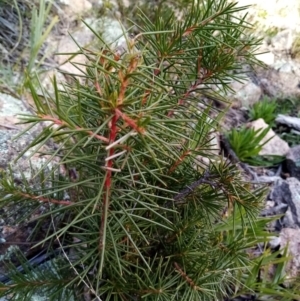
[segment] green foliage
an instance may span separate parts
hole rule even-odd
[[[280,129],[279,128],[278,133],[279,135],[281,139],[282,139],[288,143],[290,147],[292,147],[296,146],[300,144],[300,135],[296,133],[290,132],[284,132],[280,133]]]
[[[17,270],[13,263],[7,262],[8,276],[11,282],[6,285],[6,294],[13,294],[12,299],[9,300],[37,300],[39,296],[46,296],[56,300],[66,300],[70,301],[75,300],[72,291],[72,285],[66,288],[66,284],[70,279],[70,274],[68,270],[61,267],[65,264],[62,258],[58,258],[48,261],[41,265],[34,267],[34,272],[32,272],[32,264],[28,262],[22,253],[16,247],[14,253],[19,262],[22,262],[21,269]],[[56,284],[56,289],[55,291],[46,285],[49,281]],[[4,287],[4,286],[0,284],[0,289]],[[26,285],[31,288],[27,290]],[[59,269],[60,273],[55,272]]]
[[[45,164],[29,179],[23,178],[22,185],[17,185],[9,171],[0,181],[0,205],[7,209],[22,207],[23,222],[33,217],[37,223],[35,232],[43,225],[48,225],[48,235],[33,247],[45,247],[48,254],[55,252],[57,261],[48,268],[31,269],[25,259],[20,259],[26,274],[21,273],[11,264],[9,276],[13,283],[1,283],[0,296],[10,295],[12,300],[30,300],[30,295],[39,291],[46,292],[48,300],[63,300],[68,293],[68,300],[145,300],[153,301],[186,300],[219,300],[246,291],[259,290],[261,284],[251,278],[251,283],[247,282],[257,264],[247,251],[256,246],[258,241],[267,242],[269,235],[264,229],[266,224],[256,218],[266,193],[263,186],[250,191],[250,185],[244,182],[236,166],[214,154],[211,148],[211,132],[216,130],[224,112],[218,112],[203,100],[199,108],[199,94],[208,92],[217,84],[221,89],[214,94],[228,92],[230,80],[242,77],[242,65],[256,63],[255,48],[259,42],[243,32],[249,25],[233,15],[243,9],[223,0],[210,0],[200,2],[196,1],[182,10],[183,18],[179,21],[171,10],[158,14],[153,22],[141,11],[136,26],[140,34],[127,41],[122,50],[106,44],[94,30],[95,36],[104,47],[96,50],[80,48],[79,54],[85,55],[86,65],[73,63],[83,73],[80,77],[69,74],[75,80],[59,88],[55,78],[53,78],[54,95],[50,95],[41,87],[43,98],[36,91],[31,77],[27,83],[35,103],[35,115],[22,118],[31,127],[43,123],[43,128],[20,157],[30,149],[33,155],[39,153],[45,156]],[[205,169],[196,164],[199,157],[214,159]],[[42,146],[51,144],[50,151],[42,151]]]
[[[288,256],[287,252],[287,248],[274,252],[267,248],[267,244],[263,245],[272,234],[267,231],[268,225],[271,221],[277,219],[277,217],[269,218],[258,217],[256,220],[255,226],[250,224],[243,220],[243,214],[239,212],[229,217],[226,224],[220,224],[216,226],[216,230],[220,232],[227,242],[231,240],[232,245],[238,239],[244,240],[246,248],[243,250],[249,254],[249,261],[246,269],[239,271],[237,278],[233,280],[233,297],[237,297],[242,294],[247,295],[254,295],[259,300],[293,300],[299,298],[299,290],[295,285],[295,289],[291,286],[286,288],[287,284],[298,283],[297,279],[290,279],[290,282],[286,278],[286,260]]]
[[[255,166],[269,166],[277,164],[284,159],[279,156],[260,156],[259,154],[265,144],[273,138],[265,140],[264,139],[270,128],[262,129],[256,129],[243,126],[239,129],[234,128],[229,131],[226,136],[233,150],[237,156],[241,161],[249,164]]]
[[[248,163],[254,165],[259,165],[260,162],[259,157],[259,153],[264,145],[268,142],[262,143],[262,141],[268,132],[270,128],[256,130],[253,128],[245,127],[245,126],[239,129],[232,128],[227,135],[227,137],[232,148],[236,154],[239,159],[243,162]]]
[[[276,116],[276,111],[277,105],[275,100],[270,100],[269,98],[265,97],[260,101],[254,104],[250,107],[250,110],[249,115],[251,120],[256,120],[260,118],[264,119],[265,122],[271,126],[273,127]]]
[[[108,0],[104,0],[100,10],[96,12],[96,16],[101,17],[104,15],[110,15],[117,11],[118,11],[118,16],[125,25],[131,26],[133,22],[139,22],[138,14],[140,10],[147,12],[147,17],[151,22],[155,22],[157,12],[160,15],[166,14],[170,11],[170,7],[178,16],[184,10],[190,9],[193,4],[193,0],[171,0],[149,1],[139,0],[133,1],[129,1],[128,5],[124,5],[124,1],[120,0],[114,1]],[[134,29],[137,30],[137,28]]]
[[[299,59],[300,55],[300,37],[299,35],[294,39],[291,51],[291,54],[293,58]]]
[[[45,0],[39,0],[39,9],[37,10],[35,6],[32,12],[31,25],[30,48],[30,53],[28,65],[26,70],[29,75],[34,71],[33,68],[38,68],[42,64],[45,59],[46,55],[45,55],[36,63],[37,58],[40,50],[42,46],[53,27],[58,21],[58,17],[56,16],[52,18],[50,23],[45,27],[46,22],[52,5],[52,1],[49,1],[47,5]]]
[[[52,6],[52,1],[40,0],[36,3],[33,1],[3,0],[0,6],[0,39],[2,56],[0,62],[0,88],[7,90],[13,95],[21,93],[26,78],[26,74],[30,76],[37,71],[41,71],[41,67],[48,55],[45,51],[45,47],[44,43],[50,32],[58,20],[57,16],[50,18],[50,10]]]
[[[299,117],[300,111],[300,99],[298,98],[284,98],[282,99],[278,99],[277,101],[277,105],[276,114],[283,114],[292,116]]]
[[[277,105],[276,114],[280,114],[287,115],[295,117],[300,117],[300,99],[295,97],[291,98],[277,99]],[[290,147],[292,147],[300,144],[300,137],[297,132],[295,132],[288,127],[284,125],[278,125],[275,129],[276,134],[279,135],[281,139],[282,139],[288,143]]]

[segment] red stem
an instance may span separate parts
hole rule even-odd
[[[171,167],[168,173],[169,173],[169,174],[173,172],[184,159],[186,156],[190,154],[190,150],[186,151],[180,156],[180,157]]]
[[[47,120],[51,121],[55,124],[60,126],[64,126],[65,127],[70,128],[70,125],[67,123],[51,116],[49,115],[39,115],[43,120]],[[109,138],[108,140],[107,138],[97,134],[94,134],[92,131],[86,130],[80,127],[76,126],[75,125],[75,129],[84,131],[90,136],[92,136],[97,139],[107,143],[109,142]]]
[[[21,196],[25,198],[46,203],[50,203],[62,205],[66,205],[68,206],[73,204],[75,203],[70,201],[58,200],[54,199],[45,197],[37,196],[32,195],[24,193],[20,193]]]
[[[102,212],[101,223],[99,233],[100,237],[99,244],[99,251],[103,251],[104,247],[105,235],[105,226],[107,218],[107,214],[109,205],[109,198],[111,190],[111,184],[112,172],[111,168],[113,167],[113,159],[109,159],[107,163],[106,167],[108,167],[106,171],[104,187],[105,187],[105,192],[103,198]],[[115,113],[112,119],[110,128],[109,143],[110,144],[114,142],[116,138],[117,134],[117,121],[119,118],[118,114]],[[109,157],[113,156],[115,151],[114,147],[113,147],[109,149]]]

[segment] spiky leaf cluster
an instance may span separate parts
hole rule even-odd
[[[12,270],[10,277],[19,284],[2,284],[1,293],[8,294],[17,291],[16,297],[36,289],[37,282],[40,290],[54,290],[56,294],[49,294],[49,301],[73,292],[75,300],[215,300],[236,293],[237,277],[252,264],[247,250],[254,245],[256,236],[265,237],[267,233],[256,233],[253,221],[263,195],[263,188],[250,193],[250,185],[243,182],[236,167],[213,152],[211,145],[211,135],[217,128],[223,113],[213,109],[209,100],[202,98],[202,94],[218,97],[229,89],[227,84],[241,74],[242,64],[255,62],[253,50],[258,41],[243,34],[247,25],[233,14],[242,9],[223,0],[196,1],[185,11],[181,21],[177,20],[172,12],[157,17],[153,23],[140,11],[139,34],[132,39],[127,38],[123,46],[108,45],[94,32],[103,45],[101,49],[88,49],[80,47],[80,53],[86,57],[86,65],[75,64],[82,75],[68,74],[74,79],[71,84],[60,84],[53,80],[53,96],[43,90],[43,98],[38,95],[30,78],[28,82],[36,107],[35,116],[24,116],[24,121],[31,126],[43,123],[44,128],[29,147],[39,151],[39,146],[51,145],[46,162],[34,177],[40,181],[38,187],[32,187],[25,177],[21,186],[17,186],[7,174],[2,181],[2,206],[26,205],[35,212],[42,207],[44,214],[37,217],[39,224],[49,224],[48,235],[38,245],[60,250],[61,263],[52,266],[49,278],[43,268],[39,280]],[[58,163],[51,173],[46,172],[48,164],[56,159]],[[211,164],[200,164],[201,158],[211,158]],[[239,216],[239,221],[228,220],[227,216]],[[63,279],[63,286],[56,285]]]

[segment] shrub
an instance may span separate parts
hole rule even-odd
[[[299,117],[300,111],[300,100],[299,98],[292,97],[292,98],[277,99],[277,105],[276,114],[283,114],[292,116]]]
[[[240,161],[247,163],[254,166],[269,166],[280,163],[284,159],[280,156],[263,156],[259,155],[260,152],[265,144],[272,139],[272,137],[264,142],[263,140],[270,129],[269,127],[265,129],[260,129],[256,130],[253,128],[245,127],[245,126],[238,129],[234,128],[229,131],[226,136],[230,145]]]
[[[271,126],[273,127],[276,116],[277,103],[273,100],[271,100],[265,97],[265,98],[251,106],[250,109],[249,115],[251,120],[256,120],[260,118],[264,119],[265,122]]]
[[[1,90],[8,91],[15,96],[22,92],[23,85],[26,78],[26,74],[32,74],[37,71],[41,72],[45,69],[44,64],[48,56],[44,43],[50,32],[54,26],[58,21],[57,15],[52,18],[50,13],[52,5],[52,1],[41,0],[37,1],[15,0],[0,0],[0,41],[1,47],[0,70],[0,86]],[[26,64],[26,73],[23,71]]]
[[[34,116],[23,116],[23,120],[31,126],[43,123],[45,127],[29,146],[35,154],[44,145],[50,142],[56,146],[46,154],[48,159],[33,178],[40,184],[33,188],[25,176],[21,186],[13,182],[13,174],[7,173],[1,180],[1,206],[12,207],[22,205],[25,221],[41,209],[44,214],[36,217],[38,230],[42,224],[49,226],[48,235],[34,246],[44,246],[48,255],[55,255],[55,260],[48,261],[48,266],[33,267],[26,259],[20,259],[25,274],[11,264],[8,276],[13,283],[1,283],[0,295],[10,295],[14,299],[30,300],[30,296],[38,290],[47,295],[48,300],[179,300],[218,300],[244,292],[260,292],[260,284],[257,280],[248,281],[253,268],[259,266],[247,251],[259,241],[266,242],[269,234],[262,228],[266,226],[257,216],[265,191],[262,187],[250,192],[235,165],[219,157],[205,169],[195,166],[199,156],[213,158],[210,148],[210,133],[224,113],[215,111],[204,100],[199,110],[199,96],[218,84],[222,93],[228,90],[228,83],[240,73],[242,64],[255,62],[254,49],[258,42],[250,36],[242,34],[248,26],[243,19],[233,18],[234,13],[242,9],[231,3],[207,0],[199,3],[195,1],[184,9],[182,21],[178,21],[170,10],[161,11],[153,23],[140,11],[139,33],[133,40],[127,40],[122,51],[102,41],[103,48],[97,50],[81,48],[79,52],[87,58],[86,66],[76,65],[83,72],[80,79],[73,74],[74,82],[59,88],[54,77],[54,96],[44,92],[43,99],[36,93],[32,79],[27,79],[36,107]],[[281,280],[268,289],[268,294],[282,293]],[[49,173],[47,166],[55,158],[59,158],[58,166]],[[284,300],[294,297],[291,293]]]

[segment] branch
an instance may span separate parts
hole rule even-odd
[[[196,290],[200,290],[200,286],[199,288],[195,283],[182,269],[178,264],[179,263],[174,262],[174,266],[175,268],[180,274],[188,284],[190,286],[194,289]]]
[[[209,181],[209,178],[212,177],[207,170],[205,172],[203,176],[203,177],[193,183],[182,190],[173,198],[176,202],[181,200],[191,193],[192,192],[199,186],[202,184],[207,184],[215,188],[217,188],[217,185],[211,181]]]
[[[248,165],[248,164],[241,162],[237,156],[234,151],[231,147],[229,141],[223,136],[225,135],[221,135],[220,137],[224,147],[230,159],[234,164],[238,164],[243,170],[252,176],[254,181],[258,182],[257,174],[251,170],[251,169]]]
[[[45,121],[51,121],[55,124],[61,126],[69,128],[71,128],[69,124],[65,122],[51,116],[47,115],[43,115],[39,114],[41,115],[37,115]],[[86,132],[88,135],[93,137],[104,142],[108,143],[109,141],[106,137],[96,134],[93,132],[89,130],[84,130],[86,129],[76,126],[75,125],[75,129],[78,130]]]
[[[202,184],[207,184],[213,187],[214,188],[219,188],[223,190],[223,188],[219,185],[215,183],[210,180],[208,180],[214,176],[210,175],[208,171],[205,171],[204,175],[198,180],[194,182],[190,185],[185,187],[183,190],[179,191],[177,195],[173,197],[173,201],[169,201],[164,204],[164,208],[168,208],[172,207],[173,203],[179,204],[184,202],[181,201],[196,189],[196,188]]]
[[[42,202],[47,203],[49,203],[61,205],[65,205],[69,206],[70,205],[74,205],[75,203],[70,201],[60,200],[50,198],[46,197],[32,195],[20,192],[19,192],[16,194],[24,198],[28,199]]]

